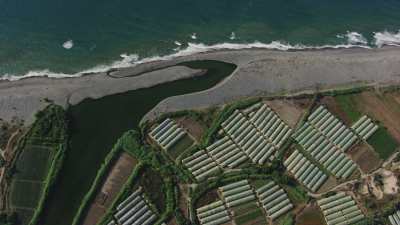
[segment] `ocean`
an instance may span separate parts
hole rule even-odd
[[[62,77],[77,76],[87,72],[105,71],[110,68],[126,67],[139,63],[224,48],[236,49],[257,47],[284,50],[295,49],[337,47],[358,47],[378,48],[384,45],[400,45],[400,0],[355,0],[351,1],[307,0],[173,0],[166,1],[156,0],[141,1],[133,0],[44,0],[40,1],[28,0],[0,0],[0,78],[13,80],[28,76],[43,76]]]

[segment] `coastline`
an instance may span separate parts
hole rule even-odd
[[[129,68],[114,70],[111,77],[108,72],[92,74],[74,78],[54,78],[38,77],[22,79],[17,81],[0,81],[0,118],[10,120],[15,116],[24,120],[28,124],[32,123],[34,113],[44,107],[47,99],[66,107],[70,104],[75,105],[87,98],[100,98],[105,96],[149,87],[176,80],[188,78],[198,75],[203,71],[175,65],[186,61],[201,60],[214,60],[232,63],[238,66],[231,76],[211,89],[195,93],[167,98],[146,115],[144,119],[153,119],[162,113],[193,108],[198,109],[221,104],[240,98],[256,95],[271,95],[279,93],[291,93],[309,90],[338,88],[351,85],[392,85],[400,83],[400,47],[386,47],[375,49],[356,48],[286,51],[259,49],[224,50],[200,53],[188,56],[182,56],[170,60],[145,63]]]

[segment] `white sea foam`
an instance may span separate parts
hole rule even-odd
[[[197,34],[196,33],[192,33],[190,37],[192,38],[190,39],[196,40],[197,38]]]
[[[187,47],[181,50],[177,49],[175,53],[169,55],[148,57],[140,59],[137,54],[127,54],[125,53],[120,55],[121,59],[117,60],[110,64],[99,65],[81,72],[73,74],[56,73],[49,70],[45,70],[31,71],[24,75],[5,75],[0,78],[0,80],[9,80],[13,81],[29,77],[36,77],[43,76],[55,78],[78,77],[88,73],[95,73],[107,71],[112,68],[124,68],[144,63],[163,60],[169,60],[178,57],[219,50],[227,50],[250,49],[258,48],[263,49],[270,49],[286,51],[289,50],[324,49],[329,48],[333,49],[358,47],[365,48],[371,48],[365,45],[346,44],[340,45],[305,46],[307,45],[297,44],[293,45],[276,41],[267,44],[262,42],[244,43],[223,43],[211,45],[207,45],[202,43],[188,43]]]
[[[347,33],[345,34],[337,35],[338,38],[343,38],[347,39],[347,43],[350,44],[354,45],[356,44],[367,45],[368,43],[367,39],[361,34],[357,32],[352,31],[354,32],[347,31]]]
[[[374,34],[375,44],[377,47],[381,47],[385,45],[400,46],[400,30],[396,33],[387,31],[379,32],[375,32]]]
[[[178,46],[181,46],[182,44],[182,43],[178,41],[174,41],[174,44]]]
[[[74,44],[73,40],[67,40],[69,41],[64,42],[62,46],[64,46],[62,47],[68,50],[72,48],[73,48]]]
[[[236,35],[235,32],[232,32],[229,38],[231,40],[235,40],[236,39]]]

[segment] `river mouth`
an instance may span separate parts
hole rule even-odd
[[[64,164],[56,183],[46,202],[45,209],[41,218],[39,224],[44,225],[70,225],[83,197],[89,189],[103,160],[119,137],[127,130],[137,128],[143,116],[164,99],[173,96],[186,94],[205,90],[213,87],[231,74],[236,69],[236,65],[223,62],[205,60],[207,61],[195,61],[182,63],[182,64],[195,69],[204,69],[208,71],[201,76],[171,82],[148,88],[135,90],[120,94],[111,95],[98,99],[87,99],[76,105],[72,106],[68,109],[68,114],[71,119],[70,128],[70,148],[68,149]]]

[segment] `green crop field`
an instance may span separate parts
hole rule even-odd
[[[34,212],[33,210],[25,209],[24,209],[21,208],[16,210],[17,214],[18,214],[17,225],[22,225],[29,224],[29,222]]]
[[[260,180],[256,180],[252,181],[252,186],[256,189],[257,189],[269,183],[270,182],[272,181],[270,180],[264,180],[258,179]]]
[[[385,160],[386,159],[392,155],[396,150],[399,144],[397,142],[388,132],[384,127],[380,127],[367,141],[375,150],[379,155],[381,159]]]
[[[242,215],[237,217],[235,217],[235,221],[237,225],[246,224],[250,222],[251,221],[255,221],[264,220],[264,223],[261,224],[266,224],[265,217],[263,211],[259,208],[256,209],[252,211],[248,211],[248,213]]]
[[[284,188],[288,195],[289,199],[291,199],[295,204],[299,204],[304,203],[308,201],[308,197],[307,193],[301,186],[295,185],[296,186],[289,185],[285,185]]]
[[[256,209],[258,209],[258,207],[255,201],[251,202],[250,202],[243,205],[238,206],[233,208],[234,213],[235,211],[235,215],[241,216],[239,215],[245,214],[250,211],[252,211]]]
[[[65,113],[61,107],[51,105],[37,114],[37,119],[27,134],[23,138],[17,150],[19,152],[18,157],[13,165],[13,174],[11,182],[9,197],[11,207],[16,213],[19,224],[25,225],[30,224],[33,215],[35,215],[35,220],[43,207],[43,203],[51,180],[47,180],[50,169],[54,170],[52,164],[55,157],[55,153],[60,150],[61,141],[64,140],[66,130]]]
[[[27,180],[43,180],[48,171],[50,165],[53,157],[53,153],[50,149],[37,146],[29,146],[29,145],[24,148],[24,150],[21,154],[19,159],[16,165],[16,179]]]
[[[336,102],[337,102],[343,111],[344,111],[351,121],[351,122],[355,122],[356,121],[362,116],[361,112],[357,109],[357,105],[355,100],[353,97],[353,95],[339,95],[335,97]]]
[[[23,181],[19,180],[14,180],[12,184],[11,197],[11,202],[13,207],[18,208],[31,208],[33,209],[37,204],[39,200],[42,189],[43,184],[40,182]]]

